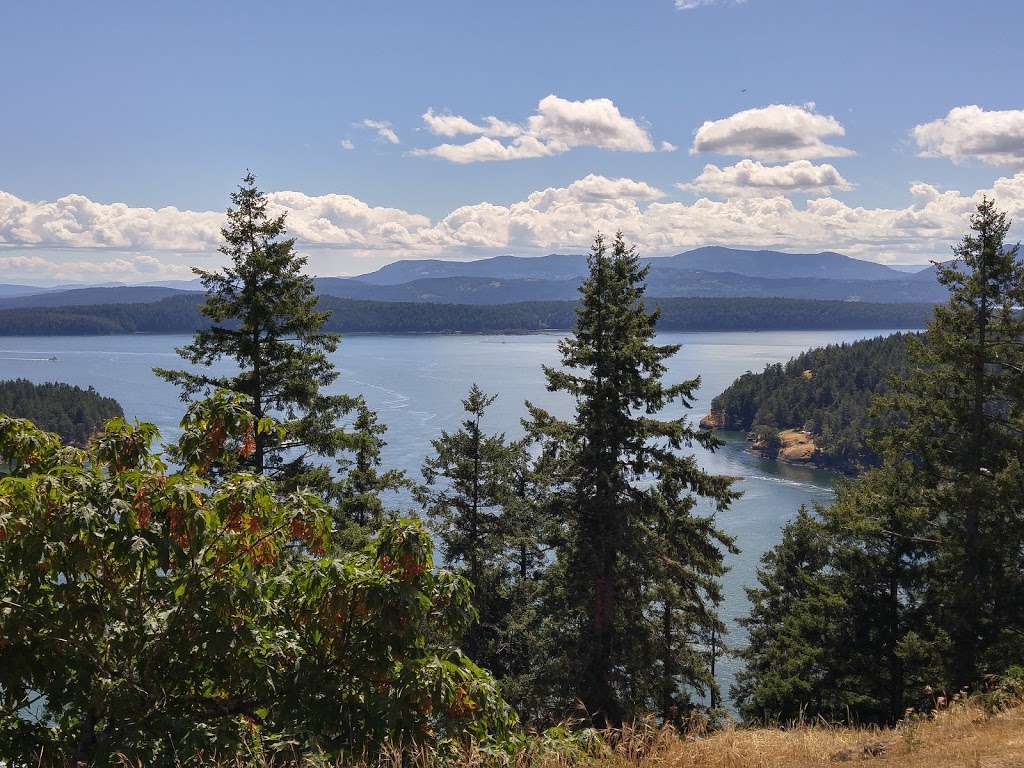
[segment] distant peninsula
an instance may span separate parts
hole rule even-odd
[[[872,428],[882,426],[869,412],[872,395],[886,393],[891,377],[906,377],[910,371],[905,349],[910,334],[899,334],[808,350],[784,364],[769,365],[759,373],[747,372],[711,401],[711,412],[701,422],[701,427],[747,432],[752,450],[763,457],[789,463],[820,467],[850,475],[877,464],[879,458],[870,448],[866,438]]]
[[[15,418],[29,419],[42,429],[58,434],[65,443],[84,448],[90,437],[99,431],[108,419],[124,416],[122,406],[112,398],[102,396],[92,388],[85,389],[64,383],[52,383],[36,384],[24,379],[0,381],[0,413]]]

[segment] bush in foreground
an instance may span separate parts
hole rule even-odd
[[[504,734],[515,720],[489,675],[464,656],[452,641],[474,617],[465,580],[432,568],[430,538],[418,522],[406,521],[385,528],[367,551],[343,557],[330,557],[330,518],[318,497],[300,492],[282,496],[270,479],[246,472],[211,480],[207,471],[213,462],[252,450],[256,434],[279,428],[268,419],[255,422],[242,400],[223,395],[192,405],[183,422],[182,469],[171,473],[150,449],[158,434],[152,425],[112,420],[86,451],[69,447],[25,421],[0,416],[0,754],[10,765],[111,764],[175,765],[213,754],[229,760],[288,761],[315,754],[328,759],[372,758],[386,748],[427,749]]]

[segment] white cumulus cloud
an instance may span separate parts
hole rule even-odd
[[[343,139],[339,142],[341,147],[346,150],[351,150],[355,148],[354,144],[351,140],[347,139]]]
[[[507,145],[493,138],[485,136],[481,136],[465,144],[442,144],[427,150],[413,150],[410,154],[417,156],[432,155],[456,163],[465,164],[484,161],[524,159],[542,157],[557,153],[552,147],[532,136],[519,136]]]
[[[816,114],[813,104],[801,106],[778,104],[742,111],[724,119],[705,122],[696,132],[690,154],[709,153],[740,156],[771,162],[786,162],[794,160],[849,156],[855,154],[852,150],[828,144],[823,139],[830,136],[844,136],[845,130],[835,117]]]
[[[523,133],[523,128],[513,123],[503,121],[493,116],[483,118],[485,125],[478,125],[462,116],[447,114],[436,114],[431,108],[421,116],[428,130],[435,135],[446,137],[454,137],[460,135],[481,135],[491,137],[514,137]]]
[[[947,157],[957,162],[970,157],[992,165],[1008,167],[1016,170],[1024,169],[1024,110],[987,111],[975,105],[954,108],[944,117],[915,127],[912,133],[923,157]]]
[[[463,135],[478,137],[464,144],[444,143],[431,148],[413,150],[410,154],[418,156],[434,156],[458,163],[533,158],[562,153],[575,147],[590,146],[619,151],[652,152],[655,148],[649,132],[636,121],[623,115],[611,100],[603,98],[571,101],[550,94],[539,102],[537,112],[521,124],[505,121],[493,116],[484,117],[479,124],[461,115],[439,114],[430,109],[423,115],[425,127],[434,135],[450,138]],[[664,141],[661,149],[675,148]],[[511,140],[504,143],[498,139]]]
[[[292,191],[267,193],[268,207],[272,215],[287,213],[287,226],[290,234],[306,244],[328,244],[345,247],[356,246],[363,248],[390,248],[413,244],[414,239],[411,233],[430,224],[428,217],[408,213],[400,209],[370,206],[358,199],[348,195],[330,194],[315,197]]]
[[[829,164],[816,165],[807,160],[800,160],[778,166],[766,166],[757,161],[745,159],[732,166],[721,168],[712,164],[706,165],[700,175],[691,182],[677,185],[679,189],[729,198],[738,197],[767,197],[793,194],[826,195],[834,191],[848,191],[854,186],[844,178],[835,167]]]
[[[610,99],[603,98],[571,101],[550,94],[539,102],[538,113],[527,120],[530,133],[542,138],[556,147],[594,146],[608,149],[641,152],[651,152],[655,150],[650,135],[633,119],[624,117]]]
[[[509,209],[488,203],[481,203],[474,205],[461,207],[446,216],[429,232],[422,233],[424,240],[434,246],[464,246],[473,248],[500,249],[509,242]]]
[[[367,119],[362,124],[366,127],[377,131],[378,137],[392,144],[399,144],[400,140],[391,127],[391,123],[387,121],[379,121]]]
[[[202,251],[219,242],[224,216],[218,213],[183,211],[170,207],[159,209],[130,207],[122,203],[104,204],[95,202],[81,195],[68,195],[51,202],[33,202],[21,200],[8,193],[0,191],[0,246],[9,244],[60,247],[114,248],[126,250],[165,249],[183,251]]]

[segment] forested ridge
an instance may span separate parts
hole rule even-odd
[[[121,406],[112,398],[102,396],[91,387],[86,389],[63,383],[36,384],[24,379],[0,381],[0,413],[15,418],[29,419],[40,428],[57,434],[67,443],[78,446],[84,446],[89,438],[103,427],[104,422],[111,418],[124,416]]]
[[[856,302],[769,298],[650,298],[649,304],[662,310],[656,325],[662,331],[719,331],[902,328],[922,328],[933,313],[931,304],[877,304]],[[434,304],[427,303],[360,301],[320,295],[319,308],[330,313],[323,329],[337,333],[506,333],[570,329],[575,321],[575,301],[536,301],[498,305]],[[135,333],[190,333],[204,327],[205,320],[198,310],[203,294],[189,293],[147,303],[21,308],[0,310],[0,335],[99,335]]]
[[[891,377],[907,378],[910,368],[906,350],[909,335],[899,334],[807,350],[785,364],[771,364],[758,373],[747,372],[711,401],[711,413],[705,422],[722,429],[752,432],[756,449],[773,459],[781,446],[780,430],[800,430],[810,434],[818,448],[810,460],[817,465],[851,474],[878,463],[879,457],[868,445],[868,433],[885,427],[890,417],[886,414],[872,416],[871,406],[874,396],[886,393]]]

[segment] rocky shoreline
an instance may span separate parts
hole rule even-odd
[[[770,448],[762,441],[757,440],[752,433],[748,433],[747,439],[751,444],[746,453],[762,458],[800,467],[825,469],[815,461],[820,455],[820,450],[811,434],[802,430],[788,429],[779,431],[779,446]],[[723,429],[726,423],[725,413],[711,412],[699,421],[700,428],[714,430]]]

